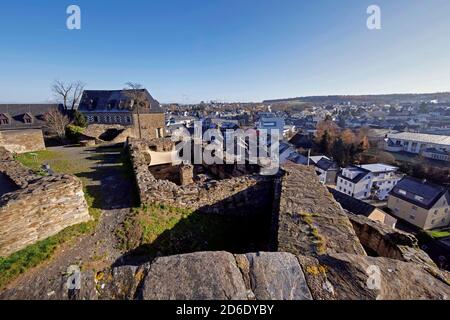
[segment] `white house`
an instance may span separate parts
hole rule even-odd
[[[354,166],[343,168],[341,173],[338,174],[336,190],[358,199],[363,199],[374,198],[380,200],[385,200],[392,189],[401,179],[403,175],[397,174],[398,168],[384,164],[366,164],[368,165]]]

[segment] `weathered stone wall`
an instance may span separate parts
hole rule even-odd
[[[436,267],[435,263],[431,259],[426,253],[419,248],[418,241],[413,235],[393,228],[384,224],[373,221],[363,216],[348,214],[349,218],[358,237],[363,246],[375,252],[378,256],[396,259],[409,262],[422,263],[429,266]]]
[[[26,168],[16,161],[13,158],[12,154],[5,149],[0,146],[0,172],[6,176],[14,183],[20,188],[24,188],[28,186],[28,184],[33,182],[41,178],[41,177],[33,173],[30,169]]]
[[[25,129],[21,130],[14,130],[0,131],[0,147],[3,147],[10,152],[17,153],[23,153],[37,151],[41,150],[45,150],[45,145],[42,130],[38,129]]]
[[[0,197],[0,256],[7,256],[29,245],[53,235],[69,226],[83,222],[87,222],[91,219],[84,196],[82,183],[78,178],[68,175],[58,175],[46,177],[37,176],[12,159],[12,155],[0,149],[0,172],[17,185],[19,189]]]
[[[168,180],[156,179],[151,173],[149,169],[149,159],[146,153],[147,144],[139,140],[129,139],[128,146],[141,202],[149,204],[156,203],[163,203],[174,206],[195,210],[199,209],[203,212],[214,213],[218,214],[223,213],[227,214],[235,212],[242,212],[248,209],[253,211],[259,208],[270,208],[272,203],[273,193],[273,178],[254,175],[238,177],[224,180],[203,182],[180,186]]]
[[[189,300],[207,300],[211,299],[228,300],[238,299],[243,300],[335,300],[348,299],[352,300],[399,299],[450,299],[450,286],[444,281],[448,273],[434,274],[415,264],[384,258],[378,258],[349,254],[334,254],[317,257],[295,255],[284,252],[263,252],[232,255],[234,254],[223,252],[201,252],[158,258],[151,263],[139,266],[123,266],[112,269],[97,285],[100,299]],[[381,283],[380,289],[372,289],[367,286],[371,274],[366,272],[370,265],[379,267]]]
[[[156,138],[164,137],[166,133],[165,124],[165,115],[162,113],[156,113],[154,114],[140,114],[139,118],[139,122],[138,121],[137,114],[133,114],[133,123],[136,125],[133,127],[134,131],[134,137],[139,137],[139,129],[138,124],[140,122],[141,131],[142,139],[152,139]],[[159,137],[157,134],[157,128],[161,128],[160,132],[161,136]]]
[[[284,167],[284,173],[280,179],[279,188],[279,206],[274,208],[274,219],[278,229],[277,243],[278,251],[284,251],[296,254],[306,254],[317,255],[334,252],[339,253],[349,253],[365,255],[365,251],[360,243],[346,214],[325,187],[319,181],[313,169],[300,165],[289,165]]]

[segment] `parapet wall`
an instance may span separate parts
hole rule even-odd
[[[17,153],[23,153],[42,150],[45,150],[45,145],[42,130],[38,129],[25,129],[23,130],[16,130],[0,131],[0,147],[3,147],[10,152]]]
[[[278,229],[277,242],[278,251],[284,251],[296,254],[302,254],[319,255],[327,253],[348,253],[366,255],[365,251],[360,243],[349,219],[343,210],[328,191],[326,187],[321,184],[315,173],[311,168],[301,165],[290,165],[283,168],[284,173],[279,182],[279,206],[274,207],[274,220]]]
[[[44,177],[39,177],[12,159],[10,155],[4,151],[0,150],[0,171],[18,186],[19,190],[0,196],[0,256],[7,256],[32,244],[56,234],[67,227],[91,220],[84,196],[82,182],[77,178],[70,175],[59,175]]]

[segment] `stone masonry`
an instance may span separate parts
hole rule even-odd
[[[0,131],[0,147],[3,147],[10,152],[17,153],[23,153],[37,151],[41,150],[45,150],[45,145],[42,130],[40,129],[25,129],[21,130],[14,130]]]
[[[180,186],[170,181],[155,178],[149,170],[149,160],[146,152],[142,152],[152,143],[144,143],[140,140],[128,139],[128,147],[134,171],[141,203],[146,204],[162,203],[178,207],[214,213],[231,212],[253,207],[270,207],[273,194],[273,178],[255,175],[251,175],[221,180],[217,180],[184,185]]]
[[[19,190],[3,195],[0,199],[0,256],[7,256],[32,244],[56,234],[67,227],[91,220],[84,196],[82,182],[77,178],[70,175],[59,175],[44,177],[37,176],[12,159],[10,155],[4,151],[0,150],[0,171],[18,186]]]
[[[305,166],[291,165],[282,168],[280,175],[270,178],[251,175],[217,181],[207,187],[198,183],[182,186],[154,178],[149,172],[145,157],[132,142],[129,146],[141,200],[197,208],[204,206],[217,209],[217,213],[233,211],[223,199],[234,198],[234,205],[248,201],[252,206],[264,200],[263,205],[272,207],[273,232],[276,252],[259,252],[243,254],[235,254],[228,252],[198,252],[157,258],[151,262],[132,266],[124,265],[105,270],[106,276],[95,286],[101,288],[98,293],[100,299],[185,299],[302,300],[324,300],[427,299],[450,300],[450,274],[438,268],[417,245],[417,241],[412,235],[400,233],[387,226],[381,226],[374,222],[349,216],[320,182],[313,170]],[[374,271],[379,272],[379,286],[373,288],[367,285]],[[371,257],[367,255],[363,245],[383,256]],[[256,184],[259,188],[251,190]]]

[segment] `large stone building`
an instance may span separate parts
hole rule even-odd
[[[142,94],[145,98],[145,102],[141,103],[138,111],[134,102],[130,97],[128,90],[87,90],[83,93],[78,110],[86,116],[89,124],[116,125],[121,125],[125,127],[131,127],[133,130],[133,135],[136,137],[148,138],[148,139],[165,137],[165,117],[164,112],[159,103],[149,93],[146,89],[142,89]]]
[[[45,114],[53,110],[62,110],[62,106],[57,104],[2,104],[0,107],[0,146],[11,152],[19,153],[35,151],[45,149],[45,145],[42,130],[45,129]]]

